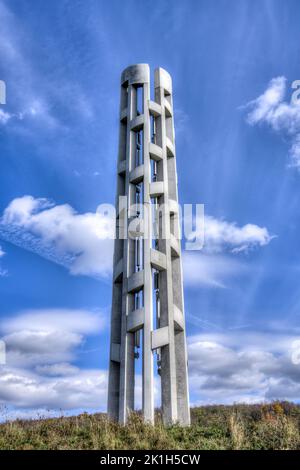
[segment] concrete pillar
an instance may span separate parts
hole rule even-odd
[[[186,344],[179,230],[177,182],[171,76],[161,68],[155,70],[155,99],[150,101],[150,74],[148,64],[139,64],[128,67],[121,75],[121,88],[119,151],[117,174],[116,209],[120,209],[120,196],[126,196],[130,208],[136,201],[136,194],[142,194],[142,202],[145,208],[144,212],[138,213],[136,207],[123,212],[124,218],[120,217],[116,222],[117,237],[115,241],[112,300],[108,406],[109,415],[124,425],[134,405],[135,352],[139,345],[142,353],[142,381],[143,415],[146,422],[154,423],[154,352],[158,352],[160,361],[162,415],[165,424],[177,422],[187,426],[190,422]],[[152,230],[155,217],[153,210],[154,203],[158,210],[159,237],[154,243]],[[159,319],[154,327],[153,322],[155,298],[159,307]],[[157,298],[154,293],[153,278],[154,270],[157,274],[158,283]],[[142,345],[137,343],[137,331],[142,333]],[[137,227],[128,234],[127,225],[132,226],[131,221]],[[138,136],[139,132],[144,133],[141,140]]]

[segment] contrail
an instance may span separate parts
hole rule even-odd
[[[13,224],[4,224],[0,222],[0,239],[13,244],[36,254],[48,260],[64,267],[70,269],[72,265],[76,259],[77,256],[66,253],[58,252],[54,246],[45,243],[41,241],[41,239],[34,235],[30,232],[24,230],[23,228]]]

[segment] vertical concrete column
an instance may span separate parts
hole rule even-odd
[[[144,85],[143,103],[144,115],[144,143],[143,147],[144,155],[144,199],[145,213],[144,220],[145,224],[144,243],[144,317],[143,340],[143,375],[142,380],[143,412],[144,420],[150,423],[154,423],[154,373],[152,343],[153,317],[153,298],[152,269],[150,256],[152,241],[152,216],[150,190],[151,175],[150,164],[149,146],[150,142],[150,116],[149,111],[150,89],[150,84],[148,80]]]
[[[169,189],[166,132],[165,99],[165,92],[171,93],[172,87],[171,78],[167,72],[160,68],[155,70],[155,101],[161,105],[161,115],[157,123],[157,131],[158,143],[162,148],[162,154],[163,158],[160,164],[160,178],[163,177],[164,187],[164,191],[162,195],[159,199],[159,209],[161,213],[161,235],[159,241],[159,250],[166,255],[166,269],[160,273],[160,328],[168,327],[168,344],[161,348],[161,391],[162,413],[164,424],[170,424],[177,421],[178,414],[177,403],[176,372],[175,347],[174,336],[174,320],[171,252],[170,237]]]
[[[170,218],[171,222],[170,227],[171,265],[174,315],[174,327],[175,333],[174,337],[175,349],[176,373],[177,405],[177,419],[180,424],[185,425],[190,425],[190,419],[189,390],[188,383],[188,367],[186,338],[185,327],[185,317],[183,287],[182,270],[181,245],[181,238],[179,218],[179,213],[176,209],[178,206],[178,185],[176,161],[174,119],[172,85],[170,76],[164,71],[160,71],[160,83],[166,87],[164,92],[165,96],[164,106],[165,110],[165,129],[166,135],[167,157],[168,189],[169,205],[170,209]]]
[[[128,295],[127,288],[128,277],[131,275],[132,255],[132,242],[125,233],[124,245],[122,265],[122,303],[121,326],[120,361],[120,379],[119,402],[119,422],[125,425],[129,411],[134,410],[134,334],[127,331],[127,318],[131,308],[132,300]],[[123,216],[128,218],[128,208],[131,203],[131,195],[129,177],[133,164],[133,143],[131,137],[130,123],[134,116],[135,96],[132,84],[130,79],[128,80],[125,75],[122,86],[127,88],[126,145],[125,183],[125,195],[127,199],[127,213]]]
[[[119,420],[120,381],[120,350],[121,342],[122,320],[123,277],[123,256],[125,244],[124,239],[124,233],[120,233],[123,227],[122,216],[116,219],[116,237],[114,245],[113,268],[113,275],[111,321],[110,355],[108,387],[108,413],[114,420]],[[127,84],[121,85],[120,102],[120,117],[119,140],[117,171],[117,185],[115,205],[117,214],[121,208],[119,206],[119,197],[125,195],[126,162],[127,150],[127,121],[128,93]],[[123,218],[128,216],[123,212]]]

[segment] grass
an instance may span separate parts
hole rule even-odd
[[[276,449],[281,450],[300,449],[300,405],[284,402],[276,402],[268,404],[259,405],[208,406],[191,408],[192,423],[190,427],[185,428],[175,425],[168,427],[163,427],[158,412],[155,426],[145,425],[137,413],[132,414],[127,426],[123,427],[107,419],[106,414],[96,414],[90,415],[85,413],[80,416],[33,420],[18,420],[0,424],[0,449],[96,449],[100,450],[127,449],[151,449],[155,450],[172,449],[237,449]]]

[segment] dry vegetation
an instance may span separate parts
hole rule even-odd
[[[188,429],[177,426],[163,427],[158,413],[155,427],[144,425],[138,414],[133,414],[127,426],[123,427],[109,421],[105,414],[83,414],[79,416],[27,421],[19,420],[0,425],[0,449],[97,449],[101,450],[124,449],[240,449],[300,449],[300,406],[285,402],[276,402],[266,405],[205,406],[192,409],[192,424]]]

